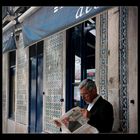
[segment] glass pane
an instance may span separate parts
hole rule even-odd
[[[95,69],[87,69],[87,78],[89,79],[93,79],[91,80],[95,81]]]
[[[74,106],[80,106],[80,94],[78,86],[81,80],[81,58],[76,55],[75,56],[75,76],[74,91]]]
[[[10,68],[10,87],[9,100],[9,116],[11,119],[15,119],[15,68]]]
[[[88,22],[88,27],[89,25],[90,29],[87,33],[87,40],[86,45],[87,49],[86,60],[86,68],[87,78],[89,79],[93,79],[91,80],[95,81],[95,54],[96,38],[96,34],[95,21],[96,23],[95,19],[90,19]]]
[[[79,83],[81,80],[81,58],[75,55],[75,83]]]

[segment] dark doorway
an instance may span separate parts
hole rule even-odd
[[[15,120],[15,83],[16,69],[16,51],[11,51],[13,52],[9,52],[9,108],[8,117],[13,120]]]
[[[29,48],[29,78],[30,76],[29,81],[30,85],[29,86],[29,133],[38,133],[42,132],[42,125],[43,117],[42,119],[43,103],[43,42],[40,42],[34,45]]]

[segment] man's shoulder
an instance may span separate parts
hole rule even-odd
[[[112,107],[112,104],[101,96],[100,96],[98,100],[99,103],[100,101],[100,103],[105,105],[103,106],[108,106]]]

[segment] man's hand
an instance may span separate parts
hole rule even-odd
[[[88,118],[90,118],[90,112],[86,109],[81,109],[81,114],[82,112],[83,117]]]
[[[57,127],[61,127],[61,124],[58,120],[54,120],[54,124],[55,123]]]

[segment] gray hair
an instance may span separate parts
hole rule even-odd
[[[85,79],[80,83],[79,88],[79,89],[83,89],[81,88],[86,87],[86,89],[90,91],[94,88],[96,87],[96,86],[95,82],[90,79]]]

